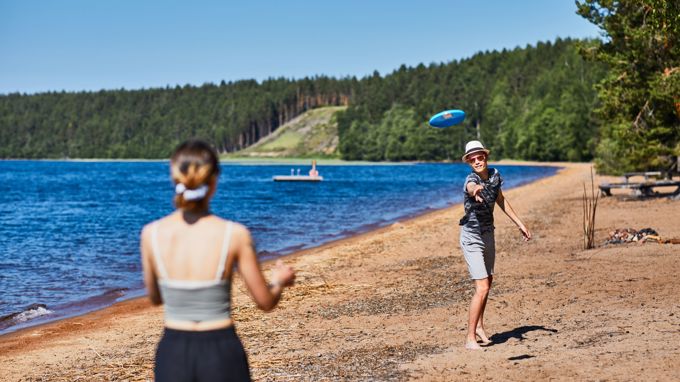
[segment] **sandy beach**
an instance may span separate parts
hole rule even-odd
[[[484,320],[494,343],[478,352],[463,349],[469,300],[473,290],[458,243],[460,204],[383,228],[296,254],[287,258],[299,274],[296,286],[286,291],[279,308],[268,314],[257,310],[238,279],[234,290],[234,313],[238,332],[249,355],[253,379],[261,381],[444,381],[477,379],[504,380],[680,380],[680,288],[676,283],[680,267],[680,245],[650,243],[603,246],[609,232],[617,228],[654,228],[662,238],[680,238],[680,202],[667,199],[627,200],[611,197],[600,200],[596,222],[596,249],[582,250],[582,184],[590,181],[590,164],[558,164],[565,168],[556,175],[504,193],[532,231],[535,239],[526,244],[509,219],[496,209],[497,258],[495,279]],[[0,336],[0,379],[4,381],[66,381],[151,380],[155,347],[162,330],[162,308],[153,307],[144,299],[135,299],[89,314]]]

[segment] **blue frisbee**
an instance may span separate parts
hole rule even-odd
[[[429,124],[434,127],[440,128],[444,128],[456,125],[461,123],[465,118],[465,112],[461,110],[445,110],[435,115],[429,120]]]

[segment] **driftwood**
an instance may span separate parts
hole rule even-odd
[[[631,228],[626,228],[622,229],[617,229],[609,233],[609,238],[605,241],[604,245],[613,244],[619,244],[636,243],[640,244],[644,243],[653,242],[661,244],[680,244],[680,239],[674,238],[662,238],[653,228],[645,228],[640,230],[636,230]]]

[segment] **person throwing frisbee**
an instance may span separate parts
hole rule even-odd
[[[462,159],[471,166],[472,172],[466,178],[464,184],[464,203],[465,215],[460,221],[460,245],[467,264],[471,279],[474,280],[475,290],[469,309],[468,329],[465,344],[466,349],[474,350],[481,349],[477,341],[478,336],[483,344],[491,343],[485,332],[483,318],[489,292],[493,280],[495,256],[494,220],[493,211],[496,203],[518,227],[525,241],[531,240],[531,233],[515,212],[503,194],[501,189],[503,181],[499,171],[494,168],[489,168],[487,162],[490,151],[484,147],[481,142],[474,140],[466,143],[465,152]]]

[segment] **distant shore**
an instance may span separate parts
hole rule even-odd
[[[313,157],[307,158],[276,158],[254,157],[226,156],[220,156],[220,164],[227,164],[252,165],[311,165],[312,160],[316,160],[318,166],[351,165],[405,165],[417,163],[418,162],[380,162],[358,161],[347,161],[345,160],[321,157],[317,158]],[[53,162],[82,162],[86,163],[91,162],[95,163],[104,162],[169,162],[169,159],[133,159],[85,158],[40,158],[36,159],[20,158],[5,158],[0,161],[19,161],[28,162],[32,161]]]
[[[4,158],[0,160],[1,161],[21,161],[28,162],[32,161],[51,162],[168,162],[168,159],[142,159],[144,158],[136,159],[96,158],[29,158]]]
[[[354,166],[363,165],[367,166],[376,165],[405,165],[417,163],[418,162],[381,162],[359,161],[349,161],[335,158],[317,157],[319,158],[312,157],[308,158],[286,157],[276,158],[278,157],[259,157],[237,156],[221,156],[219,161],[223,164],[259,165],[302,165],[311,166],[312,161],[315,160],[318,166],[335,166],[350,165]]]
[[[220,158],[220,164],[259,165],[310,165],[313,160],[317,161],[317,165],[322,166],[349,165],[405,165],[423,163],[464,163],[457,161],[426,162],[412,161],[405,161],[393,162],[383,161],[379,162],[365,161],[349,161],[340,159],[321,157],[300,158],[298,157],[284,157],[278,158],[238,156],[229,156],[222,155]],[[82,162],[86,163],[91,162],[95,163],[100,162],[169,162],[169,159],[120,159],[98,158],[40,158],[36,159],[22,158],[5,158],[0,161],[23,161],[28,162],[32,161],[55,162]],[[502,159],[489,164],[514,165],[529,165],[533,166],[542,165],[548,165],[554,162],[538,162],[508,159]]]
[[[460,205],[438,210],[379,229],[300,252],[286,258],[298,271],[298,285],[285,293],[280,307],[269,315],[258,311],[248,297],[242,284],[237,279],[234,290],[234,316],[256,380],[426,380],[445,381],[475,377],[509,380],[564,379],[631,379],[678,380],[680,375],[675,363],[680,355],[680,307],[677,303],[678,246],[653,244],[599,247],[588,251],[581,250],[581,186],[590,179],[589,165],[559,163],[564,168],[558,174],[506,192],[506,196],[534,233],[534,241],[523,244],[516,229],[502,213],[496,213],[497,272],[486,319],[495,344],[475,354],[461,348],[471,287],[457,241],[457,220],[462,213]],[[79,378],[103,380],[143,380],[151,378],[155,346],[162,329],[162,308],[152,307],[141,297],[93,313],[0,336],[0,370],[5,380],[75,380]],[[653,227],[664,237],[680,237],[680,229],[669,216],[680,216],[680,203],[664,199],[629,202],[607,197],[599,202],[596,241],[602,243],[611,229],[622,227]]]

